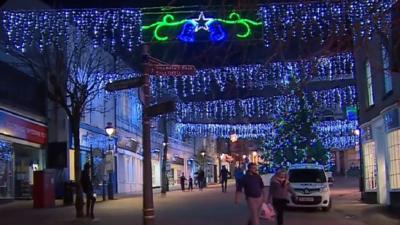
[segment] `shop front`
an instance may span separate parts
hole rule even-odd
[[[33,172],[37,170],[44,170],[46,163],[45,152],[42,147],[47,143],[47,127],[43,123],[37,122],[8,111],[0,110],[0,199],[32,199],[33,176]]]
[[[369,203],[376,203],[393,207],[400,207],[400,147],[400,126],[399,109],[397,107],[390,107],[382,112],[380,116],[375,118],[367,124],[362,125],[362,148],[364,184],[363,201]]]
[[[362,198],[364,202],[369,203],[377,203],[377,181],[378,171],[376,157],[376,147],[375,142],[372,135],[372,125],[367,125],[362,127],[362,147],[363,169],[363,175],[364,179],[363,183],[364,191],[362,194]]]
[[[116,153],[117,157],[117,168],[116,170],[118,174],[117,179],[117,185],[119,193],[138,193],[142,191],[143,185],[143,158],[141,149],[140,138],[138,135],[128,132],[121,128],[117,130],[117,149]]]
[[[151,160],[152,168],[152,183],[153,187],[161,187],[161,171],[160,154],[160,150],[158,149],[154,149],[151,154],[152,158]]]
[[[92,162],[93,168],[92,174],[93,178],[94,190],[99,196],[104,195],[108,190],[108,186],[107,186],[110,181],[110,176],[113,172],[114,165],[113,154],[113,142],[101,129],[93,127],[85,126],[81,126],[80,133],[81,137],[80,141],[81,161],[81,168],[83,168],[84,164],[88,162]],[[74,166],[74,156],[73,158],[74,151],[70,150],[70,158],[69,162],[70,174],[73,174]],[[75,179],[72,175],[71,180]]]
[[[173,155],[172,157],[168,157],[168,158],[170,162],[170,169],[171,167],[169,174],[169,184],[172,185],[176,185],[180,184],[179,177],[183,174],[181,173],[185,173],[184,166],[184,160],[183,158],[178,156],[179,155]],[[185,176],[187,176],[186,173]]]
[[[391,207],[400,208],[400,121],[399,108],[394,108],[389,110],[384,113],[384,120],[386,135],[387,151],[385,155],[381,157],[385,157],[386,161],[385,165],[386,173],[389,179],[381,180],[377,181],[384,184],[385,192],[388,196],[384,196],[385,203],[391,206]],[[379,158],[379,153],[378,158]]]

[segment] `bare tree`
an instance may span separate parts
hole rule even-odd
[[[42,45],[40,49],[36,44],[31,45],[31,48],[24,50],[14,48],[10,43],[2,43],[3,51],[7,53],[17,66],[23,66],[28,68],[30,74],[40,81],[47,84],[47,95],[49,99],[63,108],[68,117],[72,131],[75,152],[74,157],[74,169],[76,184],[76,198],[75,205],[77,217],[83,217],[83,200],[82,187],[80,182],[81,174],[81,166],[80,139],[79,132],[81,117],[85,110],[89,110],[88,103],[92,101],[102,90],[105,84],[109,81],[110,75],[116,72],[115,58],[102,49],[93,47],[91,40],[81,35],[76,31],[71,33],[67,38],[60,43],[51,45]]]

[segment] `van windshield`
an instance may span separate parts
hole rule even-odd
[[[292,169],[294,170],[289,170],[289,181],[293,183],[325,183],[326,181],[326,177],[324,171],[319,169]]]

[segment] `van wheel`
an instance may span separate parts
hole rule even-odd
[[[330,210],[332,207],[332,202],[333,201],[329,200],[329,203],[327,207],[322,207],[322,210],[325,212],[331,211]]]

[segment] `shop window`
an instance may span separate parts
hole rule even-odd
[[[13,196],[13,186],[14,182],[13,171],[13,159],[12,155],[13,153],[11,144],[7,142],[0,140],[0,199],[5,199],[14,197]]]
[[[372,80],[371,65],[368,59],[365,64],[366,77],[367,85],[367,100],[368,106],[370,106],[374,105],[374,100],[373,89]]]
[[[400,130],[395,130],[397,131],[393,131],[388,134],[388,142],[389,160],[389,165],[390,171],[389,169],[390,182],[390,186],[392,190],[395,189],[400,189]]]
[[[377,167],[376,166],[376,154],[375,143],[373,142],[367,142],[369,143],[364,143],[363,146],[364,163],[365,187],[366,191],[372,191],[376,190],[377,185],[376,184]]]

